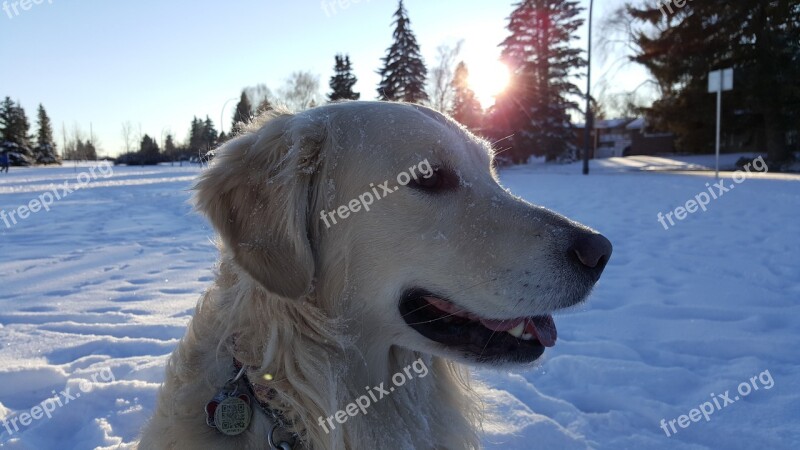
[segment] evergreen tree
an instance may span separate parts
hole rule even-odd
[[[231,135],[239,134],[243,126],[251,121],[253,117],[253,108],[245,90],[241,94],[240,100],[237,105],[235,111],[233,121],[231,128]]]
[[[189,137],[188,142],[188,148],[189,152],[193,155],[199,155],[203,148],[203,134],[204,130],[203,121],[197,118],[198,117],[193,117],[190,127]]]
[[[678,146],[684,151],[707,153],[714,147],[716,120],[716,106],[713,95],[707,93],[708,71],[731,67],[735,69],[735,90],[723,94],[724,132],[746,146],[740,150],[768,150],[770,163],[782,163],[792,157],[786,141],[787,133],[800,131],[800,89],[796,88],[800,75],[800,3],[789,0],[764,1],[758,0],[744,0],[733,3],[716,0],[690,2],[681,7],[657,9],[645,1],[637,6],[629,4],[623,10],[634,49],[632,60],[643,65],[655,79],[662,96],[645,112],[656,127],[674,132],[679,137]]]
[[[454,92],[453,107],[451,114],[453,118],[471,130],[476,130],[480,127],[482,119],[482,108],[474,92],[468,85],[468,79],[469,73],[466,64],[462,61],[456,67],[452,84]]]
[[[334,76],[331,77],[330,84],[332,91],[328,96],[330,101],[343,100],[359,100],[360,94],[353,91],[353,87],[358,80],[352,72],[352,66],[348,55],[335,55],[335,61]]]
[[[203,124],[203,131],[202,138],[203,148],[206,152],[216,147],[218,140],[218,134],[211,119],[207,116]]]
[[[274,109],[272,105],[269,100],[265,97],[259,104],[256,110],[256,115],[260,115],[264,113],[273,109]]]
[[[8,150],[14,151],[29,157],[33,156],[30,143],[30,123],[24,110],[20,103],[15,103],[7,96],[0,106],[0,120],[2,127],[2,134],[0,141],[4,148]]]
[[[424,89],[427,73],[427,69],[423,61],[416,38],[410,28],[410,21],[402,0],[399,1],[398,10],[394,13],[395,21],[395,29],[393,33],[394,42],[383,59],[383,68],[378,72],[381,76],[381,81],[378,88],[379,98],[382,100],[421,103],[428,100],[428,96]]]
[[[13,142],[12,132],[13,134],[12,124],[15,105],[10,97],[6,96],[2,103],[0,103],[0,142]]]
[[[46,112],[45,108],[40,104],[38,109],[37,120],[38,131],[37,134],[37,144],[35,150],[35,155],[38,162],[43,163],[50,163],[57,162],[56,144],[54,140],[52,127],[50,119]]]
[[[173,135],[169,133],[166,137],[164,144],[164,153],[169,160],[173,161],[179,158],[179,148],[175,145]]]
[[[145,134],[142,139],[140,144],[140,148],[139,152],[142,160],[142,164],[157,164],[161,160],[160,150],[157,142],[152,138],[149,135]]]
[[[569,78],[577,70],[587,65],[579,49],[571,47],[571,41],[577,38],[576,32],[583,22],[578,16],[582,10],[577,1],[567,0],[524,0],[517,4],[510,18],[508,29],[512,34],[501,43],[503,59],[511,71],[511,82],[509,88],[499,96],[491,114],[494,130],[504,136],[511,135],[512,158],[517,162],[524,162],[531,154],[545,155],[549,161],[574,152],[574,131],[570,123],[569,110],[579,111],[575,98],[582,96],[581,91]]]

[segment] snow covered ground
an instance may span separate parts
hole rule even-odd
[[[667,230],[656,219],[708,190],[712,178],[652,172],[653,160],[618,159],[593,162],[593,177],[579,176],[579,165],[514,167],[501,171],[502,182],[515,193],[599,229],[615,244],[614,254],[591,300],[579,309],[558,316],[559,342],[535,369],[510,372],[478,370],[475,375],[485,383],[485,399],[498,415],[486,423],[485,447],[492,449],[798,448],[800,444],[800,216],[800,178],[749,179]],[[212,281],[216,253],[208,224],[190,210],[188,189],[198,167],[114,167],[112,177],[96,170],[85,186],[14,223],[0,217],[0,446],[17,449],[67,449],[122,448],[134,439],[152,409],[166,358],[182,335],[201,291]],[[44,195],[52,184],[75,187],[88,167],[17,169],[0,176],[0,210],[10,211]],[[673,169],[706,162],[681,159],[657,163]],[[699,409],[713,409],[706,422]]]

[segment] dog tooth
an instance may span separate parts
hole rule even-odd
[[[524,322],[519,324],[515,327],[506,332],[517,338],[520,338],[523,334],[525,326]]]
[[[521,339],[527,341],[533,340],[534,336],[532,334],[528,333],[524,333],[523,335],[522,333]]]

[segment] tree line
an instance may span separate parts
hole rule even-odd
[[[652,104],[638,104],[633,90],[620,105],[611,98],[592,100],[595,114],[609,107],[645,117],[650,131],[675,133],[679,152],[708,153],[713,146],[715,118],[714,104],[706,89],[708,71],[729,66],[736,69],[735,91],[725,94],[724,140],[729,150],[768,150],[769,160],[778,163],[792,159],[791,149],[800,150],[800,91],[795,80],[800,79],[800,3],[788,0],[744,0],[734,5],[724,1],[690,2],[666,12],[646,0],[633,0],[610,14],[603,24],[601,43],[607,49],[621,42],[626,46],[628,62],[645,67],[658,93]],[[502,61],[510,71],[510,83],[489,108],[483,109],[469,83],[469,67],[459,59],[460,43],[453,47],[439,46],[436,64],[429,70],[424,61],[403,0],[393,15],[392,42],[381,61],[376,99],[424,104],[446,113],[475,132],[494,141],[512,162],[524,162],[532,155],[569,160],[577,157],[575,122],[584,119],[579,104],[586,96],[577,85],[587,65],[582,48],[576,44],[577,32],[584,24],[583,9],[577,0],[522,0],[514,5],[507,23],[508,36],[500,44]],[[318,76],[308,72],[294,72],[275,94],[263,84],[242,90],[228,134],[218,132],[209,117],[192,119],[186,141],[178,144],[170,132],[160,148],[156,139],[123,125],[126,153],[148,163],[202,155],[240,132],[253,118],[279,104],[300,111],[326,101],[359,100],[352,62],[348,54],[335,54],[328,96],[321,99]],[[30,156],[46,160],[56,154],[48,117],[41,104],[35,147],[21,106],[7,98],[0,109],[3,141],[29,149]],[[69,140],[71,155],[89,157],[94,150],[95,140],[91,136]]]

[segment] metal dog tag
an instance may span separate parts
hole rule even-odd
[[[252,411],[249,404],[249,398],[245,393],[244,395],[227,397],[218,404],[213,415],[213,421],[216,428],[222,433],[226,435],[233,436],[239,435],[247,429],[251,421]]]

